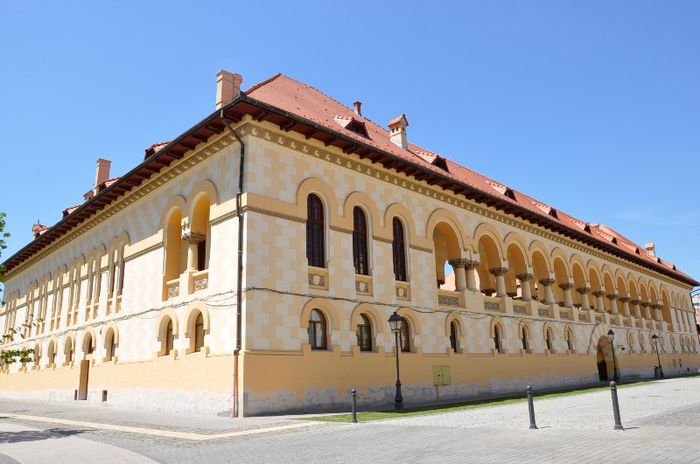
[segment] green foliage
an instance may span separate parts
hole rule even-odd
[[[0,360],[5,364],[11,364],[18,361],[22,363],[32,362],[33,360],[31,354],[34,353],[34,349],[16,349],[14,350],[6,350],[0,351]]]

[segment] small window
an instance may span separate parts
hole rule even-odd
[[[309,338],[309,343],[314,350],[323,350],[327,349],[327,338],[326,334],[327,326],[325,317],[318,309],[312,310],[310,315],[308,332]]]
[[[369,275],[368,242],[367,224],[365,212],[361,208],[356,206],[353,210],[353,256],[355,269],[355,273],[361,275]]]
[[[164,342],[164,346],[163,355],[167,356],[171,355],[174,345],[174,336],[172,319],[168,319],[168,321],[165,330],[163,344]]]
[[[502,340],[502,336],[501,329],[500,325],[496,325],[494,328],[494,347],[496,351],[500,353],[503,352]]]
[[[372,330],[371,323],[368,317],[364,314],[362,314],[358,323],[357,330],[357,342],[359,347],[361,351],[372,351]]]
[[[454,353],[460,352],[459,339],[459,330],[458,323],[454,320],[450,322],[450,345]]]
[[[521,338],[522,344],[522,349],[526,351],[526,352],[530,350],[529,339],[529,332],[527,328],[528,327],[523,327],[522,330],[522,340]]]
[[[395,280],[403,282],[407,281],[406,260],[406,251],[404,227],[400,219],[394,216],[393,221],[393,237],[392,246]]]
[[[401,350],[403,352],[411,352],[411,333],[412,333],[411,329],[410,324],[406,318],[402,318],[402,322],[401,329],[399,333]]]
[[[553,351],[553,345],[552,334],[551,329],[547,328],[545,335],[545,339],[546,345],[548,351],[551,352]]]
[[[106,352],[105,360],[109,362],[113,360],[115,354],[116,348],[114,331],[110,330],[107,335],[105,346]]]
[[[307,258],[309,266],[318,267],[325,267],[325,241],[324,236],[325,232],[323,203],[318,196],[314,194],[310,194],[307,199],[307,213],[306,232]]]
[[[49,366],[53,366],[55,363],[55,357],[56,353],[55,346],[53,341],[52,340],[49,344],[48,351],[47,353]]]
[[[68,364],[72,362],[73,360],[73,351],[71,338],[66,341],[65,352],[65,362]]]
[[[573,353],[574,351],[572,336],[572,335],[571,331],[567,331],[566,340],[567,346],[567,350],[568,348],[569,352]]]
[[[200,311],[195,319],[194,328],[194,352],[200,352],[204,345],[204,326],[203,315]]]

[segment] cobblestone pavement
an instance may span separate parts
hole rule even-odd
[[[536,400],[539,430],[529,430],[526,403],[519,403],[425,416],[358,424],[315,423],[300,429],[283,428],[292,422],[292,418],[263,418],[237,420],[118,411],[107,408],[77,408],[71,404],[0,401],[0,418],[11,409],[25,415],[51,414],[65,419],[90,418],[97,422],[117,424],[124,420],[129,424],[142,427],[156,423],[164,430],[172,425],[175,430],[197,430],[204,434],[277,427],[282,427],[266,433],[199,441],[87,427],[77,428],[62,424],[41,423],[11,418],[0,419],[0,464],[45,462],[39,458],[53,454],[51,464],[66,462],[263,463],[407,462],[412,463],[648,463],[700,463],[700,377],[668,380],[619,389],[624,431],[614,431],[609,391],[604,391]]]

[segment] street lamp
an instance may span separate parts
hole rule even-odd
[[[658,365],[659,373],[659,378],[663,379],[664,377],[663,371],[660,359],[659,351],[658,346],[659,338],[657,334],[652,335],[652,340],[657,356]]]
[[[611,342],[612,351],[613,363],[614,372],[613,373],[613,380],[618,381],[619,381],[618,370],[617,372],[616,361],[614,344],[615,334],[614,332],[611,328],[607,333],[608,336]]]
[[[400,348],[399,345],[399,335],[402,329],[403,323],[403,319],[395,311],[390,317],[388,321],[391,329],[395,336],[396,360],[396,382],[395,405],[395,409],[403,409],[403,400],[401,390],[400,374],[399,353]]]

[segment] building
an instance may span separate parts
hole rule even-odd
[[[394,401],[395,338],[386,321],[395,311],[402,317],[399,344],[404,400],[408,405],[522,391],[527,383],[541,389],[596,383],[618,374],[624,379],[650,377],[657,362],[652,336],[657,334],[660,359],[667,376],[697,371],[700,358],[689,291],[699,283],[656,255],[653,243],[641,248],[605,225],[589,224],[409,142],[405,114],[391,120],[386,130],[363,116],[359,101],[350,109],[313,88],[279,73],[241,93],[241,76],[222,71],[217,74],[217,110],[174,140],[147,148],[144,161],[120,178],[110,178],[108,162],[98,159],[96,181],[80,205],[67,209],[57,225],[36,227],[34,240],[6,261],[5,306],[0,322],[7,335],[2,349],[34,348],[33,359],[3,365],[0,390],[2,396],[64,400],[77,399],[135,407],[243,415],[346,408],[354,386],[363,407],[389,405]]]

